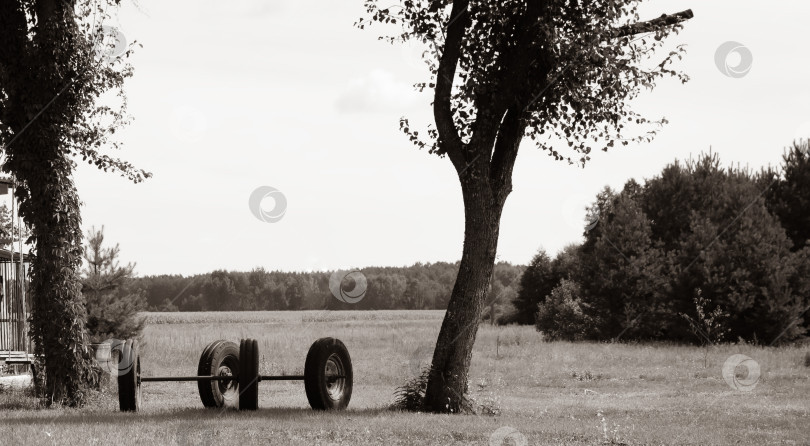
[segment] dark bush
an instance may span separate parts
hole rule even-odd
[[[587,306],[580,298],[580,286],[575,282],[563,279],[552,291],[545,301],[539,304],[536,319],[536,329],[542,332],[544,337],[549,340],[580,340],[586,337],[591,324],[590,319],[586,314]]]

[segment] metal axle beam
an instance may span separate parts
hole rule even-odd
[[[238,380],[238,376],[223,376],[217,375],[215,376],[196,376],[174,377],[140,377],[140,382],[171,382],[194,381],[225,381]],[[294,380],[304,380],[306,376],[300,375],[283,375],[279,376],[259,376],[259,381],[271,381]],[[326,380],[335,380],[345,378],[345,376],[340,375],[326,376]]]

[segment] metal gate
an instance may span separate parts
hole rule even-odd
[[[26,298],[27,284],[27,256],[23,256],[23,263],[20,263],[20,254],[11,252],[0,248],[0,351],[31,351],[31,345],[28,337],[27,320],[30,313],[30,305]]]

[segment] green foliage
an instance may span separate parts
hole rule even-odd
[[[591,328],[591,321],[587,314],[588,306],[582,301],[580,288],[577,283],[569,280],[563,279],[560,283],[543,302],[539,304],[536,319],[536,328],[543,333],[544,338],[550,340],[567,340],[571,341],[584,339]]]
[[[146,321],[138,316],[138,312],[145,309],[146,303],[142,291],[132,289],[131,282],[134,275],[134,264],[120,265],[118,259],[120,249],[118,245],[111,247],[104,247],[103,226],[99,231],[92,227],[87,234],[87,245],[84,252],[86,266],[82,276],[82,291],[87,309],[87,328],[91,342],[99,343],[112,338],[119,339],[128,339],[140,337]]]

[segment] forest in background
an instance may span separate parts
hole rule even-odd
[[[347,309],[355,310],[394,309],[445,309],[458,271],[458,263],[437,262],[433,263],[419,263],[405,267],[368,267],[359,269],[367,280],[366,293],[359,302],[351,304],[343,302],[334,297],[329,287],[331,272],[292,272],[270,271],[260,268],[247,272],[225,271],[221,270],[193,276],[164,275],[135,278],[128,284],[129,292],[141,294],[148,309],[152,311],[225,311]],[[501,262],[496,265],[491,293],[493,299],[508,301],[514,298],[519,277],[524,267]],[[344,282],[343,287],[348,291],[352,290],[353,284]]]

